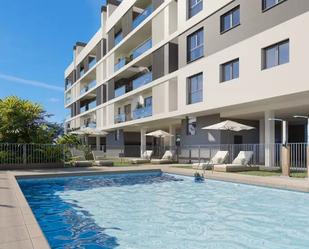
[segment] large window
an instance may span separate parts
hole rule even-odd
[[[280,3],[285,1],[287,0],[262,0],[262,5],[263,11],[264,11],[271,8]]]
[[[203,9],[203,0],[187,0],[188,2],[188,18],[190,18],[194,16],[198,13]]]
[[[235,8],[228,12],[222,16],[221,17],[221,32],[224,32],[233,28],[234,27],[238,26],[240,23],[240,8],[239,6]]]
[[[187,117],[187,135],[192,136],[196,135],[197,122],[196,118],[191,117]]]
[[[276,66],[284,64],[289,62],[289,40],[288,40],[281,42],[271,46],[263,49],[263,63],[262,68],[265,69],[271,68]]]
[[[231,80],[238,78],[239,78],[239,59],[236,59],[234,60],[221,65],[221,82],[223,82]]]
[[[199,73],[199,74],[192,76],[189,79],[188,77],[187,86],[187,104],[192,104],[200,102],[204,101],[203,100],[203,73]]]
[[[187,41],[187,61],[190,62],[191,62],[198,59],[199,58],[203,57],[204,53],[204,34],[203,29],[201,29],[188,36]]]

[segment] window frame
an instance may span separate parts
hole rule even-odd
[[[262,12],[265,12],[273,8],[274,8],[279,5],[286,1],[288,0],[275,0],[278,1],[277,3],[271,6],[266,8],[266,1],[268,0],[263,0],[261,1],[262,3]]]
[[[204,46],[205,42],[204,35],[204,28],[202,27],[200,28],[189,35],[187,37],[187,63],[190,63],[195,61],[199,59],[204,57]],[[202,36],[203,40],[201,44],[197,46],[196,45],[194,49],[191,49],[191,37],[195,36],[197,37],[200,32],[202,32]],[[202,55],[196,58],[192,59],[192,52],[196,50],[201,48],[202,46]],[[196,44],[198,39],[196,37]]]
[[[220,81],[221,83],[226,82],[237,79],[240,77],[240,59],[238,58],[236,58],[220,65]],[[230,79],[226,79],[225,76],[225,67],[228,66],[229,64],[231,68],[230,72],[232,73],[230,74],[231,78]],[[234,65],[237,61],[238,63],[238,77],[234,77]]]
[[[187,99],[186,104],[189,105],[195,104],[203,102],[203,91],[204,87],[203,82],[204,84],[203,76],[203,72],[202,72],[195,74],[187,78],[187,92],[186,97]],[[195,91],[192,91],[192,80],[193,78],[197,78],[197,80],[200,76],[202,81],[201,84],[201,88],[199,88]],[[197,93],[201,93],[201,99],[199,101],[193,102],[192,101],[192,95]]]
[[[187,19],[189,19],[193,17],[203,10],[203,0],[195,0],[196,2],[195,4],[191,6],[190,4],[190,0],[187,0]],[[202,6],[200,11],[193,15],[192,13],[192,9],[197,6],[199,5],[200,3]]]
[[[241,25],[241,21],[240,20],[241,16],[240,9],[240,5],[238,5],[224,14],[220,16],[220,33],[223,34]],[[235,25],[233,25],[233,13],[238,10],[239,10],[239,23]],[[230,15],[230,21],[231,25],[228,29],[224,29],[224,18]]]
[[[286,64],[290,62],[290,39],[286,39],[284,40],[279,42],[271,45],[264,48],[262,48],[262,70],[266,70],[269,69]],[[276,48],[276,65],[269,67],[267,67],[267,57],[266,55],[268,50],[272,49],[275,48]],[[284,63],[280,63],[280,46],[287,43],[288,44],[289,54],[288,61]]]

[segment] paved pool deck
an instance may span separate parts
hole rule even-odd
[[[193,176],[196,170],[192,169],[180,168],[172,167],[172,165],[160,166],[146,165],[148,166],[112,167],[72,168],[62,169],[30,170],[6,171],[0,171],[0,249],[48,249],[50,248],[18,184],[15,178],[38,177],[44,177],[70,175],[99,174],[115,173],[156,170],[160,170],[163,172],[188,176]],[[296,191],[309,192],[309,179],[294,179],[277,176],[270,176],[266,177],[245,175],[230,173],[220,173],[207,171],[205,175],[207,179],[221,180],[226,181],[260,186],[277,188]]]

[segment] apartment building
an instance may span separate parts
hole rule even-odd
[[[138,146],[142,149],[124,151],[127,156],[137,156],[146,146],[158,142],[145,134],[160,128],[174,135],[164,141],[168,145],[192,146],[218,144],[273,144],[282,142],[281,123],[272,119],[282,119],[288,122],[288,134],[289,142],[306,142],[307,131],[306,127],[307,119],[294,119],[295,115],[307,116],[309,112],[309,85],[307,78],[306,54],[309,54],[309,36],[303,29],[309,22],[309,0],[144,0],[107,0],[107,5],[101,8],[102,26],[87,44],[78,42],[74,45],[73,60],[65,71],[65,107],[68,111],[66,122],[67,131],[77,130],[83,127],[94,127],[108,133],[105,137],[92,138],[88,141],[95,145],[106,145],[107,150],[112,151],[116,148]],[[256,127],[256,129],[227,135],[224,131],[205,130],[201,128],[228,119]],[[265,163],[270,166],[272,158],[268,155]],[[265,154],[269,154],[265,148]]]

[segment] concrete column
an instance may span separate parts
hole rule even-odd
[[[99,152],[101,150],[100,139],[101,137],[100,136],[96,136],[96,148]]]
[[[283,146],[281,147],[282,163],[282,175],[284,176],[288,176],[289,178],[290,174],[290,146]]]
[[[265,127],[265,165],[266,167],[270,167],[274,166],[274,159],[275,141],[275,121],[271,121],[268,119],[272,119],[275,117],[274,112],[275,111],[267,111],[264,113]]]
[[[263,118],[259,120],[259,145],[260,143],[259,150],[259,162],[263,162],[263,161],[265,157],[265,147],[264,149],[265,141],[265,122],[264,118]]]
[[[175,146],[176,132],[176,128],[172,125],[170,125],[169,128],[169,132],[172,136],[169,137],[169,147],[171,148]]]
[[[309,145],[307,145],[307,178],[309,181]]]
[[[146,130],[147,129],[143,128],[141,130],[141,142],[140,153],[141,158],[143,154],[146,150]]]

